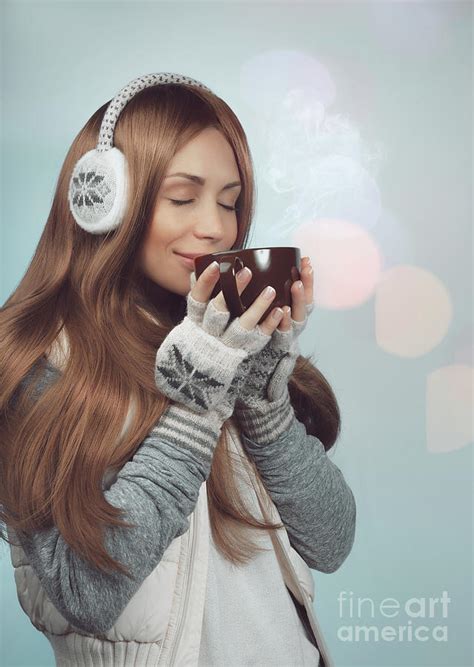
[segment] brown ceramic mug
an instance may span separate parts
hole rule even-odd
[[[261,248],[236,249],[198,256],[194,260],[196,280],[212,261],[218,261],[220,268],[220,277],[211,294],[210,298],[214,298],[222,290],[228,308],[232,317],[239,317],[255,300],[267,285],[273,286],[276,291],[274,299],[259,321],[260,325],[274,308],[292,304],[291,289],[293,282],[300,279],[300,270],[301,266],[300,247],[266,247]],[[247,267],[253,272],[249,283],[240,296],[236,282],[236,275],[243,267]]]

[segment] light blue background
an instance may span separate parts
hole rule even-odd
[[[331,576],[315,571],[317,613],[337,666],[472,666],[472,447],[436,454],[426,450],[425,387],[427,373],[450,362],[460,338],[472,346],[471,272],[472,168],[472,5],[468,2],[401,3],[191,2],[19,2],[2,3],[3,70],[1,275],[0,304],[5,301],[26,271],[48,215],[59,170],[71,142],[91,113],[137,75],[170,70],[198,78],[221,96],[236,111],[248,135],[256,170],[258,205],[252,245],[286,245],[291,237],[272,232],[272,223],[292,201],[292,194],[276,192],[266,171],[269,147],[259,131],[259,106],[249,99],[248,66],[262,56],[272,62],[272,52],[300,53],[323,63],[338,86],[333,109],[349,117],[370,151],[381,146],[383,157],[374,173],[383,209],[396,217],[409,241],[401,243],[387,233],[377,239],[393,262],[421,266],[435,274],[449,290],[454,315],[447,336],[429,353],[413,359],[393,357],[377,347],[373,333],[373,301],[349,310],[316,309],[302,344],[303,353],[315,352],[319,366],[334,389],[341,408],[342,434],[332,455],[354,492],[358,509],[356,541],[348,560]],[[340,591],[381,602],[384,598],[439,597],[445,589],[449,593],[448,641],[341,642],[336,631],[343,625],[398,625],[397,621],[378,614],[357,620],[338,616],[337,597]],[[0,550],[1,667],[54,665],[53,653],[47,640],[36,631],[18,604],[8,550]],[[279,72],[269,72],[252,85],[263,89]]]

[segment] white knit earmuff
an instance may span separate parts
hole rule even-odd
[[[109,104],[102,120],[97,146],[83,155],[75,164],[69,185],[68,198],[70,210],[75,220],[82,229],[93,234],[102,234],[119,226],[122,222],[127,202],[128,185],[126,160],[124,154],[112,144],[115,126],[121,111],[132,97],[140,91],[150,86],[171,83],[183,83],[196,86],[211,92],[209,88],[197,80],[176,73],[155,73],[136,78],[119,91]]]

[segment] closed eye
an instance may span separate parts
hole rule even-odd
[[[181,206],[192,202],[195,199],[185,200],[176,200],[170,199],[170,200],[173,204],[177,206]],[[239,207],[233,207],[222,204],[219,204],[225,209],[231,211],[237,211]]]

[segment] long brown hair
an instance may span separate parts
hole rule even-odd
[[[161,394],[154,383],[154,361],[157,348],[185,314],[186,297],[171,293],[147,278],[140,269],[139,257],[161,182],[176,151],[208,126],[219,129],[233,148],[242,184],[238,204],[238,234],[234,247],[245,247],[254,211],[255,190],[251,155],[244,131],[235,114],[223,100],[209,92],[183,83],[152,86],[136,94],[122,110],[115,129],[114,142],[127,159],[130,194],[123,224],[104,235],[88,234],[77,225],[69,210],[67,194],[71,172],[78,158],[97,144],[100,125],[109,101],[95,112],[75,138],[64,160],[48,218],[27,271],[0,311],[0,520],[14,530],[28,533],[55,525],[71,548],[99,569],[111,569],[129,575],[125,567],[106,553],[102,533],[105,526],[130,526],[119,518],[122,512],[105,501],[102,484],[107,468],[118,470],[131,458],[170,403],[167,397]],[[207,487],[212,532],[218,548],[232,564],[246,564],[260,549],[240,527],[270,530],[283,526],[254,518],[239,495],[228,445],[228,426],[225,422],[216,448]],[[307,357],[299,356],[289,384],[290,397],[299,421],[329,449],[336,441],[340,428],[339,408],[329,383]],[[65,336],[68,349],[59,375],[38,398],[34,393],[35,375]],[[246,457],[263,494],[267,493],[255,464]],[[33,371],[33,382],[23,389],[23,379]],[[131,418],[128,429],[123,429],[124,415]],[[0,532],[0,537],[12,544],[7,535]]]

